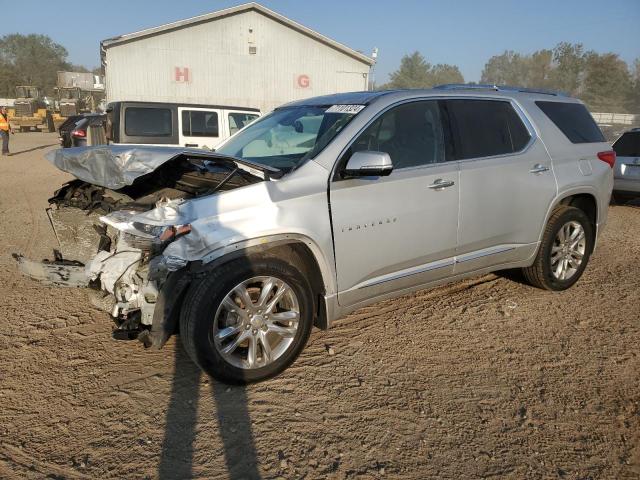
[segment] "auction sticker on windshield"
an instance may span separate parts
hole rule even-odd
[[[355,114],[359,113],[363,109],[365,108],[365,105],[334,105],[326,110],[326,113],[336,113]]]

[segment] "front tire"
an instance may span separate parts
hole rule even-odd
[[[582,210],[569,206],[560,206],[552,214],[545,228],[541,244],[533,265],[522,269],[525,279],[534,286],[553,291],[561,291],[569,288],[578,281],[587,265],[594,245],[594,231],[590,220]]]
[[[263,380],[279,374],[296,359],[306,344],[313,325],[313,299],[310,285],[300,271],[293,266],[277,258],[242,258],[223,265],[201,280],[191,286],[184,300],[180,321],[180,334],[185,349],[193,361],[204,371],[215,378],[228,383],[245,384]]]

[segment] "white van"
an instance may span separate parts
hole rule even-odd
[[[143,144],[176,146],[214,149],[220,143],[261,115],[259,109],[240,107],[150,102],[121,101],[110,103],[107,108],[107,139],[113,144]]]

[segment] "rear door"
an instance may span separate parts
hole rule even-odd
[[[534,252],[549,206],[556,194],[556,184],[550,158],[541,142],[537,140],[533,129],[515,104],[505,99],[452,99],[444,102],[450,120],[454,141],[454,157],[460,162],[460,214],[455,274],[469,272],[493,265],[524,259]]]
[[[364,300],[407,289],[450,276],[453,270],[458,218],[458,170],[456,162],[448,162],[446,155],[447,133],[442,122],[439,102],[435,100],[421,100],[402,104],[391,108],[371,123],[354,141],[341,161],[343,166],[353,152],[363,150],[387,152],[393,163],[393,172],[387,177],[346,178],[339,176],[330,183],[330,203],[337,269],[338,299],[341,305],[353,305]]]
[[[179,129],[179,142],[180,146],[187,147],[201,148],[205,147],[211,149],[216,147],[224,137],[224,127],[221,127],[223,110],[216,109],[195,107],[178,107]]]

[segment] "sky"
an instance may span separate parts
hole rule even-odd
[[[398,68],[402,56],[417,50],[432,64],[445,63],[458,65],[466,81],[479,81],[485,61],[507,49],[526,54],[544,48],[551,48],[561,41],[584,44],[587,50],[618,53],[628,64],[640,56],[640,0],[537,0],[533,1],[501,0],[397,0],[393,1],[357,0],[260,0],[263,5],[331,38],[369,55],[375,46],[380,50],[375,72],[376,83],[386,82],[389,73]],[[44,33],[68,49],[70,62],[92,68],[99,65],[99,40],[246,3],[241,0],[111,0],[99,2],[58,2],[51,0],[30,0],[23,2],[0,0],[0,35],[11,33]]]

